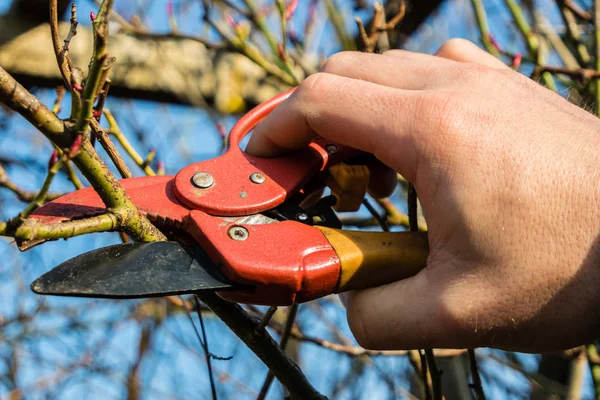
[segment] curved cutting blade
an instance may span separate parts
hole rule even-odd
[[[152,243],[132,243],[115,245],[88,252],[66,261],[40,277],[31,284],[31,290],[37,294],[101,298],[132,298],[155,297],[191,293],[203,290],[228,290],[248,287],[230,281],[222,275],[209,258],[199,246],[186,246],[176,242],[156,242]]]

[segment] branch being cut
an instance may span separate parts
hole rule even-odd
[[[218,317],[226,323],[229,327],[269,368],[291,394],[292,398],[307,399],[321,399],[325,398],[311,385],[295,362],[282,352],[278,345],[264,329],[258,329],[258,322],[247,315],[239,305],[225,301],[214,293],[204,291],[196,294]]]
[[[83,219],[60,223],[44,224],[35,219],[25,219],[21,225],[15,228],[9,223],[5,222],[0,222],[0,236],[11,236],[19,241],[28,242],[22,249],[25,250],[32,247],[41,241],[52,240],[65,239],[85,234],[100,232],[111,231],[117,229],[121,223],[118,216],[114,214],[105,214]]]

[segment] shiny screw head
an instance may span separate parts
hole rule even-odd
[[[247,229],[243,227],[239,226],[235,226],[231,228],[230,228],[228,232],[228,236],[229,235],[231,239],[238,241],[243,241],[247,239],[249,235],[249,233]]]
[[[266,178],[262,173],[258,172],[255,172],[250,175],[250,179],[253,183],[257,184],[261,184],[265,182]]]
[[[297,220],[303,222],[308,220],[308,215],[305,213],[298,213],[296,216]]]
[[[338,152],[338,146],[334,144],[327,144],[326,147],[326,151],[330,154],[334,154]]]
[[[193,183],[196,187],[204,189],[211,187],[214,183],[214,181],[213,177],[210,173],[204,172],[198,172],[193,175],[192,180]]]

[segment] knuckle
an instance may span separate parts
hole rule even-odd
[[[454,38],[445,42],[440,48],[437,53],[438,55],[442,54],[450,58],[456,57],[463,53],[467,48],[472,46],[472,42],[465,39],[458,38]]]
[[[390,49],[392,50],[387,50],[381,53],[383,56],[402,57],[409,54],[410,53],[406,50],[398,49]]]
[[[294,94],[299,103],[304,104],[310,104],[312,100],[317,98],[322,95],[325,90],[326,92],[326,81],[328,81],[328,74],[322,72],[318,72],[309,76],[301,82]]]
[[[318,105],[331,100],[330,97],[334,96],[336,91],[344,84],[343,78],[337,75],[322,72],[318,72],[309,76],[303,81],[300,84],[294,93],[296,104],[302,114],[313,119],[319,117]]]
[[[356,65],[357,52],[343,51],[334,54],[330,56],[322,67],[321,72],[331,73],[335,73],[348,66]]]
[[[330,74],[322,72],[318,72],[309,76],[303,81],[301,83],[296,91],[298,97],[310,99],[313,96],[321,95],[326,92],[328,87],[330,87],[333,76]]]

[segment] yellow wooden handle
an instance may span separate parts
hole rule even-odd
[[[390,283],[413,276],[425,267],[429,251],[429,247],[426,232],[373,232],[341,230],[323,227],[318,227],[337,253],[341,263],[341,274],[337,292],[374,287]]]

